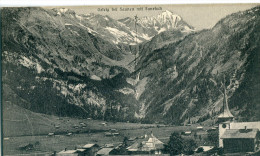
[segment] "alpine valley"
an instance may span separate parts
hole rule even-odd
[[[135,19],[130,17],[117,20],[110,17],[97,14],[78,14],[69,9],[23,8],[5,8],[1,9],[2,29],[2,93],[3,111],[11,104],[19,106],[34,112],[59,116],[100,119],[108,121],[123,121],[153,123],[158,122],[170,124],[180,124],[188,122],[200,122],[213,121],[220,112],[223,104],[222,85],[226,86],[229,106],[232,113],[236,116],[238,121],[260,121],[260,28],[260,7],[256,7],[249,10],[232,14],[220,20],[213,28],[198,31],[179,16],[169,11],[165,11],[156,16],[139,18],[135,28]]]

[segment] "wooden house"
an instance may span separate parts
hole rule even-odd
[[[102,156],[109,155],[118,154],[116,152],[118,151],[113,148],[103,148],[97,152],[97,156]]]
[[[70,150],[64,149],[66,150],[63,150],[56,154],[58,156],[78,156],[77,150]]]
[[[225,154],[226,153],[230,153],[247,152],[255,152],[258,145],[259,135],[259,130],[257,129],[250,129],[244,128],[246,129],[227,129],[222,136],[221,139],[223,139],[223,145]]]
[[[95,144],[87,144],[83,146],[82,149],[86,149],[85,150],[84,152],[85,156],[96,156],[97,153],[100,148],[99,145]]]
[[[164,147],[164,143],[159,140],[152,134],[143,139],[139,139],[133,144],[129,147],[127,149],[129,154],[162,154],[162,151]]]

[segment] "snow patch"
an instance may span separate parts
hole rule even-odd
[[[145,89],[146,83],[147,85],[147,79],[149,78],[145,77],[143,79],[139,81],[136,87],[136,91],[135,98],[138,100],[144,91]]]
[[[96,34],[97,34],[99,33],[90,28],[85,26],[86,25],[84,25],[80,23],[79,24],[79,25],[87,29],[89,33]]]
[[[119,89],[118,91],[126,95],[130,94],[134,94],[134,90],[129,88],[122,88],[124,89]]]
[[[93,75],[90,77],[92,80],[96,80],[101,81],[101,78],[95,75]]]
[[[44,71],[45,71],[39,63],[35,62],[34,62],[26,57],[24,56],[20,57],[23,59],[20,59],[20,63],[25,67],[29,68],[34,69],[38,72],[36,73],[40,73]]]
[[[166,31],[166,28],[161,28],[158,32],[158,34],[162,32]]]
[[[69,10],[65,8],[61,8],[59,11],[62,13],[64,13],[68,11]]]
[[[115,28],[109,27],[104,28],[106,29],[112,33],[114,35],[118,37],[123,37],[129,35],[127,33],[119,30]]]

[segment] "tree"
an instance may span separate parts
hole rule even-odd
[[[198,136],[196,131],[194,134],[194,138],[197,139],[197,135]]]
[[[128,145],[128,137],[125,136],[123,140],[123,144],[122,145],[123,147],[127,147]]]
[[[188,139],[184,141],[184,146],[183,153],[188,155],[192,155],[193,154],[195,149],[197,146],[196,142],[192,139]]]
[[[182,139],[180,134],[175,132],[171,134],[170,139],[167,145],[165,145],[165,152],[170,153],[170,155],[174,155],[181,154],[183,151],[184,147],[183,143],[183,139]]]
[[[127,153],[126,147],[128,146],[128,138],[125,136],[123,140],[122,146],[119,147],[119,149],[117,149],[117,154],[122,155],[126,155]]]
[[[218,146],[218,141],[219,137],[218,139],[219,135],[218,137],[218,131],[211,131],[209,132],[208,133],[208,139],[210,142],[214,144],[214,146],[218,147],[216,146]]]
[[[200,146],[196,152],[199,153],[203,152],[205,150],[201,147]]]
[[[199,135],[199,139],[201,142],[202,138],[201,135]]]

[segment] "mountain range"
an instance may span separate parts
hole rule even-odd
[[[260,107],[259,88],[260,75],[259,71],[259,35],[260,16],[259,6],[249,10],[232,14],[222,19],[211,29],[198,31],[187,23],[179,16],[169,11],[165,11],[156,16],[135,19],[130,17],[117,20],[110,17],[97,14],[86,14],[80,15],[69,9],[21,8],[2,8],[2,68],[3,104],[13,103],[31,111],[61,116],[84,117],[91,117],[95,119],[122,121],[160,122],[178,124],[186,122],[201,122],[209,120],[215,120],[221,110],[223,95],[221,89],[225,86],[228,92],[228,100],[232,113],[241,121],[254,121],[260,119],[258,111]]]

